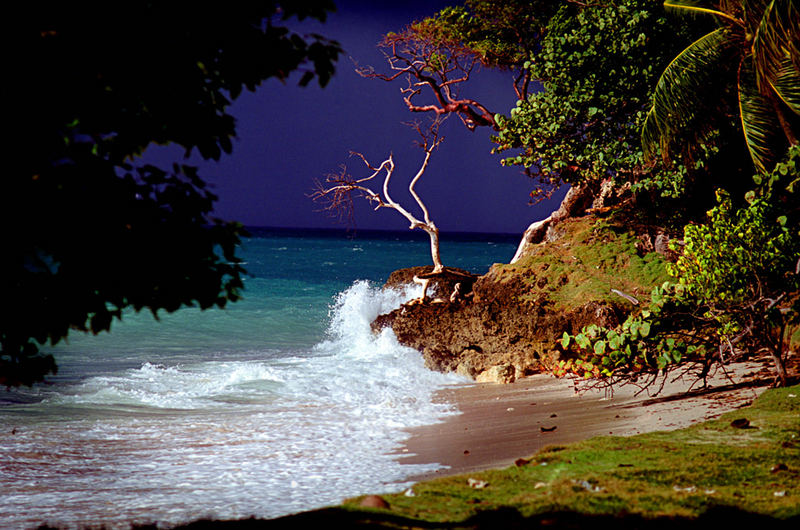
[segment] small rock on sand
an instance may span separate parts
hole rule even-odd
[[[476,378],[476,382],[483,383],[487,382],[505,384],[513,383],[516,379],[516,371],[513,365],[508,364],[506,365],[500,365],[494,366],[480,373]]]
[[[388,509],[389,505],[387,501],[381,497],[377,495],[369,495],[364,497],[360,503],[360,506],[365,507],[377,508],[381,508]]]

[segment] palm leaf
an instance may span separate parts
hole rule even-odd
[[[771,91],[778,82],[778,78],[782,76],[784,84],[800,75],[800,9],[797,5],[795,0],[773,0],[765,7],[754,35],[752,47],[756,77],[759,89],[765,94]],[[792,103],[782,96],[781,97],[792,108]],[[796,105],[792,111],[797,112]]]
[[[774,82],[769,83],[772,89],[786,106],[795,114],[800,116],[800,72],[789,59],[784,59],[782,66],[778,72]]]
[[[725,28],[719,28],[695,41],[680,53],[665,69],[655,87],[652,99],[652,106],[646,116],[642,131],[642,143],[645,156],[650,160],[660,148],[663,156],[668,156],[669,145],[675,140],[690,131],[696,139],[702,139],[709,131],[710,125],[707,121],[699,118],[712,114],[711,109],[718,108],[720,92],[712,89],[724,79],[724,73],[730,70],[735,50],[732,40],[732,32]]]
[[[785,0],[788,4],[785,12],[786,14],[780,25],[785,28],[787,35],[793,36],[789,42],[789,51],[790,59],[796,71],[800,72],[800,6],[793,0]]]
[[[763,20],[765,13],[776,3],[772,0],[739,0],[742,8],[742,17],[747,34],[752,35],[756,34]]]
[[[741,10],[738,3],[728,0],[724,0],[717,2],[698,0],[668,0],[663,3],[665,9],[678,11],[685,14],[710,15],[726,20],[739,26],[742,26],[742,21],[736,17],[737,12]]]
[[[772,170],[777,160],[777,155],[783,154],[788,146],[786,139],[782,133],[781,124],[776,113],[775,108],[769,100],[758,88],[756,80],[756,74],[751,57],[747,57],[740,67],[738,87],[739,91],[739,105],[742,128],[747,146],[756,169],[761,173],[766,173]]]

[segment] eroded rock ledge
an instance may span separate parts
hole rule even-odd
[[[493,272],[494,267],[486,275],[475,278],[472,288],[463,300],[450,303],[448,298],[456,282],[464,279],[447,275],[440,281],[434,279],[436,294],[444,301],[407,304],[387,314],[379,316],[371,325],[374,332],[387,326],[391,327],[400,342],[421,352],[429,369],[445,372],[455,371],[474,378],[496,366],[513,366],[513,372],[510,379],[539,371],[542,367],[542,359],[551,360],[558,359],[559,352],[552,347],[565,330],[576,332],[589,323],[600,323],[610,326],[616,325],[622,317],[621,311],[609,304],[590,302],[571,312],[552,311],[550,303],[525,300],[519,295],[527,289],[519,281],[499,280]],[[394,287],[408,283],[413,275],[432,270],[427,267],[400,270],[393,273],[386,286]],[[508,369],[495,369],[499,374],[493,380],[509,379]]]
[[[428,288],[430,298],[424,303],[412,302],[377,318],[372,324],[373,332],[390,326],[400,342],[421,352],[428,368],[445,372],[455,371],[474,378],[505,382],[546,369],[561,356],[556,343],[564,332],[575,333],[592,323],[608,327],[616,326],[647,297],[653,285],[661,284],[667,254],[665,240],[669,238],[657,227],[631,229],[628,223],[605,218],[610,210],[626,199],[601,187],[600,191],[570,190],[558,210],[546,220],[533,224],[526,234],[511,264],[496,264],[482,277],[451,268],[441,276],[432,278]],[[398,287],[412,282],[414,277],[430,272],[432,266],[398,270],[387,281],[386,288]],[[461,283],[459,296],[451,297],[457,283]]]

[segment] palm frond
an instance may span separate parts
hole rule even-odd
[[[755,69],[751,57],[747,57],[740,67],[738,84],[739,94],[739,105],[742,128],[747,146],[754,164],[758,172],[765,173],[771,171],[775,164],[777,155],[783,154],[788,146],[786,139],[782,132],[782,128],[774,107],[766,96],[764,96],[757,86]]]
[[[752,47],[757,84],[763,95],[770,91],[770,87],[775,85],[779,76],[789,79],[793,78],[791,70],[800,73],[800,9],[794,0],[773,0],[765,7],[754,35]]]
[[[788,35],[795,36],[789,40],[789,51],[790,59],[796,71],[800,71],[800,5],[793,0],[784,0],[787,4],[784,17],[781,23]]]
[[[770,83],[770,86],[783,103],[795,114],[800,116],[800,72],[789,59],[784,59],[782,66],[778,72],[774,82]]]
[[[672,10],[690,15],[711,15],[735,24],[741,27],[742,21],[736,15],[739,6],[733,2],[714,2],[706,0],[666,0],[663,5],[666,10]]]
[[[710,88],[719,84],[732,67],[735,68],[735,48],[731,42],[732,32],[725,28],[719,28],[698,39],[681,52],[665,69],[655,87],[652,99],[652,106],[648,112],[642,130],[642,145],[646,157],[651,160],[660,148],[663,156],[667,157],[670,143],[688,132],[697,138],[701,138],[709,132],[706,121],[698,118],[709,115],[709,110],[718,107],[720,93]]]
[[[742,18],[745,24],[747,34],[752,35],[756,34],[767,10],[771,9],[775,2],[772,0],[738,0],[741,6]]]

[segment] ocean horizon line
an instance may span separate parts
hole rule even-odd
[[[322,228],[303,227],[256,226],[244,225],[251,237],[278,235],[289,236],[299,236],[310,235],[326,237],[342,237],[356,239],[361,235],[371,238],[384,238],[388,237],[394,239],[400,238],[412,240],[428,240],[428,235],[420,230],[409,230],[387,229],[326,227]],[[523,233],[493,232],[451,231],[440,231],[440,239],[444,241],[483,241],[498,240],[504,242],[518,242]]]

